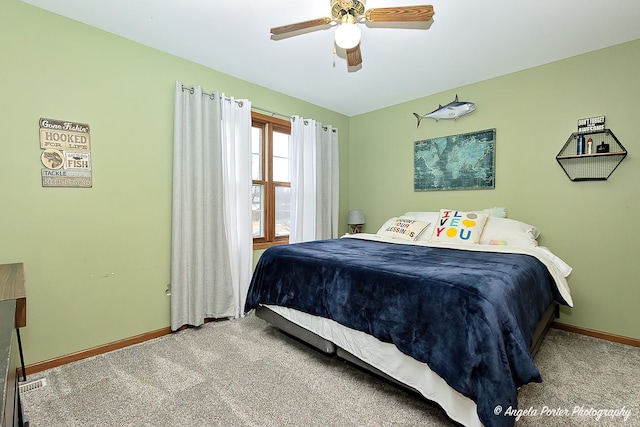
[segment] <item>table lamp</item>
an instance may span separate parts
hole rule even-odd
[[[355,210],[350,210],[348,214],[348,224],[350,227],[350,233],[353,234],[360,233],[362,229],[362,225],[365,224],[365,216],[362,210],[357,209]]]

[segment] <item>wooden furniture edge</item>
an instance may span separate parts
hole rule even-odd
[[[551,326],[553,328],[575,333],[617,343],[623,344],[636,347],[640,347],[640,339],[633,338],[609,333],[594,330],[557,322],[553,322]]]
[[[0,300],[16,299],[15,328],[26,327],[26,295],[24,273],[24,265],[21,263],[4,264],[0,264]]]
[[[95,356],[123,348],[167,335],[171,333],[171,327],[166,327],[160,329],[92,348],[67,355],[28,365],[25,368],[27,375],[33,374],[87,358]],[[553,328],[623,344],[636,347],[640,347],[640,339],[632,338],[598,331],[557,322],[552,322],[551,327]],[[22,369],[19,367],[19,375],[22,376]],[[181,330],[186,327],[178,329]]]

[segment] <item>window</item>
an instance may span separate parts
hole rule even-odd
[[[291,125],[288,121],[252,112],[252,218],[254,249],[262,249],[273,245],[288,243],[290,226],[290,178],[289,174]]]

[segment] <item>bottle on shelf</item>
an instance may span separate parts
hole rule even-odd
[[[585,140],[584,135],[580,134],[577,138],[577,150],[576,154],[578,155],[582,155],[585,154]]]

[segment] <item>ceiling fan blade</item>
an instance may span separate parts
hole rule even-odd
[[[327,25],[332,22],[332,18],[320,18],[317,19],[296,23],[278,27],[271,28],[270,32],[273,35],[279,35],[295,31],[297,31],[314,27]]]
[[[362,63],[362,59],[360,47],[360,43],[356,47],[348,49],[346,49],[347,57],[347,63],[349,67],[353,67],[361,64]]]
[[[373,8],[366,11],[365,14],[366,20],[370,22],[426,22],[431,20],[434,14],[433,5],[418,5],[416,6],[380,8]]]

